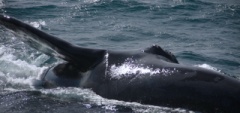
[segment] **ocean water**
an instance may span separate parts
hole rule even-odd
[[[79,46],[91,48],[98,48],[114,50],[140,50],[155,44],[160,45],[161,47],[170,51],[175,55],[181,64],[203,67],[224,73],[228,76],[233,76],[238,80],[240,77],[240,0],[50,0],[0,0],[0,12],[17,18],[35,27]],[[88,89],[74,88],[36,89],[32,86],[32,81],[37,80],[42,71],[52,65],[61,61],[61,59],[53,58],[38,51],[25,44],[17,37],[7,30],[0,26],[0,112],[10,113],[35,112],[59,113],[72,112],[164,112],[177,112],[175,113],[196,112],[180,108],[171,108],[160,106],[156,106],[144,105],[139,103],[111,100],[103,98]]]

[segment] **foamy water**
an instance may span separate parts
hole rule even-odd
[[[25,23],[28,23],[34,27],[40,29],[44,26],[46,26],[46,22],[42,20],[38,20],[40,21],[27,22]]]

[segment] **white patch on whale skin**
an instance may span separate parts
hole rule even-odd
[[[114,78],[119,79],[123,77],[127,77],[135,75],[141,76],[142,75],[148,75],[152,76],[153,75],[160,74],[166,76],[170,75],[176,71],[178,71],[175,68],[172,70],[165,68],[157,68],[155,69],[148,66],[146,67],[145,68],[143,64],[135,64],[133,60],[127,59],[124,63],[118,66],[117,66],[114,64],[110,66],[110,74],[112,78]]]
[[[206,64],[197,64],[199,65],[195,65],[195,66],[207,69],[212,70],[217,72],[221,72],[222,71],[210,65]]]
[[[86,71],[88,72],[81,73],[82,77],[83,77],[80,82],[80,87],[83,87],[85,85],[91,74],[91,71]]]
[[[105,74],[106,76],[108,72],[107,67],[108,69],[108,63],[109,53],[107,52],[105,56],[105,60],[106,66]]]

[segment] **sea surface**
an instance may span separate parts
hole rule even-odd
[[[159,45],[163,48],[172,52],[177,58],[181,64],[201,67],[214,70],[239,79],[240,77],[240,0],[0,0],[0,14],[7,14],[46,32],[56,36],[71,43],[82,47],[107,49],[112,50],[141,50],[155,44]],[[63,60],[48,56],[36,50],[24,43],[16,36],[1,26],[0,27],[0,113],[81,113],[96,112],[100,113],[131,112],[144,112],[148,113],[171,112],[180,113],[197,112],[181,108],[172,108],[161,106],[156,106],[144,105],[139,103],[105,99],[95,93],[89,89],[70,88],[39,89],[32,86],[32,81],[37,80],[42,71],[46,69],[50,66]]]

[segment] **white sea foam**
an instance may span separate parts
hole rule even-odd
[[[99,0],[84,0],[84,3],[95,3],[101,1]]]
[[[38,20],[40,21],[33,22],[29,22],[30,24],[31,25],[36,28],[41,29],[42,26],[46,26],[46,22],[42,20]]]
[[[47,68],[45,67],[37,67],[36,65],[28,63],[28,62],[18,59],[17,56],[15,56],[13,55],[14,51],[9,48],[7,48],[3,46],[1,46],[0,49],[0,79],[0,85],[5,89],[9,88],[16,89],[29,89],[31,86],[32,80],[37,78],[43,69]]]
[[[100,96],[96,94],[92,91],[88,89],[77,88],[69,87],[71,88],[67,88],[57,87],[59,88],[50,89],[46,89],[40,90],[42,93],[47,94],[54,95],[62,98],[69,99],[80,100],[82,101],[91,103],[91,102],[99,105],[106,104],[105,101],[107,100],[105,99]]]

